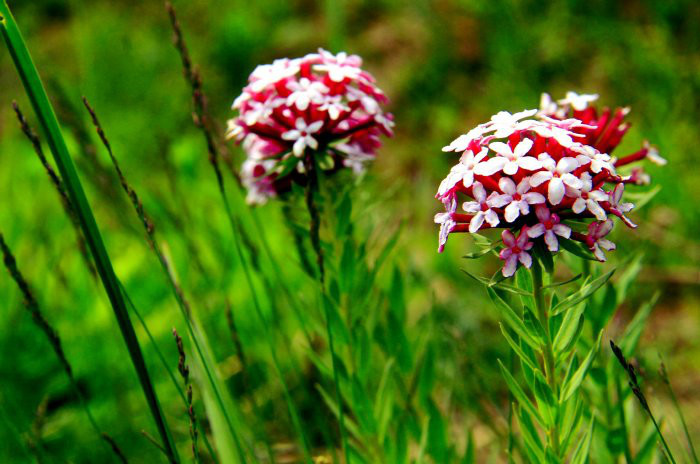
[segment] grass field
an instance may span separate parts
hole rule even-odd
[[[560,97],[568,90],[600,94],[603,106],[631,106],[631,128],[619,150],[632,153],[648,138],[669,162],[648,169],[660,193],[631,216],[641,227],[632,231],[616,229],[618,248],[600,270],[616,269],[615,286],[640,256],[640,270],[604,333],[596,374],[603,375],[612,357],[607,340],[616,339],[655,293],[660,294],[633,354],[645,392],[678,462],[692,462],[676,409],[658,371],[662,356],[692,437],[700,444],[700,211],[700,186],[694,151],[700,144],[700,4],[692,1],[571,1],[547,3],[527,1],[234,1],[174,2],[191,57],[200,70],[212,120],[222,135],[233,102],[256,65],[325,49],[359,54],[388,97],[397,127],[362,180],[343,175],[322,180],[322,235],[335,314],[332,322],[344,374],[345,426],[355,449],[351,462],[459,462],[472,448],[476,462],[508,462],[509,394],[496,361],[514,359],[498,325],[498,315],[482,285],[461,272],[490,276],[499,269],[496,258],[462,259],[475,246],[465,235],[453,236],[444,253],[438,254],[434,215],[443,207],[434,197],[438,184],[458,158],[440,148],[497,112],[537,108],[541,91]],[[161,2],[39,0],[9,3],[47,89],[115,271],[134,307],[129,310],[153,383],[182,461],[191,461],[190,419],[178,389],[185,389],[177,371],[179,355],[171,330],[178,329],[190,364],[202,462],[227,462],[209,452],[202,438],[237,462],[229,428],[259,462],[303,462],[304,439],[313,457],[341,458],[342,436],[338,424],[323,302],[315,277],[304,271],[303,255],[314,261],[302,195],[250,209],[227,164],[237,169],[244,157],[242,149],[229,141],[221,167],[236,226],[232,229],[200,130],[192,123],[192,103],[166,10]],[[24,298],[6,272],[0,280],[0,460],[4,462],[118,462],[118,458],[91,425],[80,399],[82,395],[100,430],[113,438],[130,462],[166,462],[162,453],[141,432],[160,440],[102,285],[86,264],[75,229],[12,109],[15,99],[51,154],[5,47],[0,53],[0,229],[44,316],[60,336],[81,394],[77,395],[47,339],[25,308]],[[627,429],[596,427],[590,463],[623,462],[622,440],[636,453],[652,429],[628,391],[619,407],[627,416]],[[155,237],[172,279],[165,274],[82,103],[84,95],[95,110],[123,172],[155,226]],[[210,363],[201,364],[170,284],[175,281],[189,304],[196,337]],[[226,427],[206,372],[213,370],[234,427]],[[581,393],[594,401],[599,387],[593,374]],[[584,413],[613,423],[603,407]],[[664,462],[654,441],[648,462]],[[514,462],[527,462],[515,444]],[[592,325],[583,332],[594,340]],[[621,389],[628,384],[619,370]]]

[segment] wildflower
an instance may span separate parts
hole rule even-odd
[[[532,257],[527,252],[533,247],[533,243],[528,240],[529,236],[525,226],[516,238],[513,233],[508,230],[502,231],[502,239],[505,246],[499,254],[500,259],[504,260],[505,264],[502,270],[503,277],[510,277],[516,272],[518,261],[527,268],[530,268],[532,264]]]
[[[279,59],[270,64],[258,66],[250,75],[249,83],[231,107],[240,114],[228,122],[227,137],[243,145],[247,157],[241,172],[243,183],[249,189],[248,202],[263,203],[267,198],[289,191],[293,182],[306,183],[303,158],[316,156],[318,168],[334,172],[346,167],[359,174],[370,160],[374,159],[382,135],[392,136],[393,116],[381,109],[388,99],[374,83],[374,78],[361,68],[361,57],[344,53],[334,54],[321,49],[317,52],[295,59]]]
[[[539,223],[529,228],[527,231],[529,238],[536,238],[544,235],[544,240],[550,251],[554,252],[558,251],[558,244],[557,235],[564,238],[569,238],[571,234],[571,229],[570,227],[560,223],[560,219],[557,214],[552,214],[546,206],[538,205],[535,210]]]
[[[616,244],[605,238],[612,230],[614,225],[613,220],[609,218],[604,221],[591,222],[588,227],[588,234],[585,238],[585,241],[596,258],[600,261],[605,261],[606,259],[603,250],[608,251],[616,250]]]
[[[562,157],[557,163],[548,153],[542,153],[538,157],[544,170],[536,172],[530,179],[530,186],[536,187],[548,181],[548,190],[547,188],[549,202],[553,205],[558,205],[563,198],[566,190],[564,186],[574,189],[580,189],[582,185],[581,179],[570,173],[579,167],[577,160],[571,157]]]
[[[522,179],[517,186],[511,178],[503,177],[499,180],[498,186],[504,194],[498,195],[493,199],[493,203],[498,206],[505,206],[504,216],[507,222],[511,223],[517,219],[520,214],[526,215],[530,212],[529,205],[540,204],[545,202],[545,198],[542,194],[535,192],[529,192],[531,185],[531,179],[528,177]]]
[[[462,152],[461,158],[441,183],[436,196],[445,206],[446,212],[435,215],[435,222],[440,224],[439,251],[443,250],[449,235],[453,233],[475,233],[486,228],[501,228],[504,247],[499,255],[504,262],[503,276],[512,276],[519,263],[529,268],[532,258],[528,252],[538,240],[551,253],[559,252],[562,241],[571,240],[585,244],[597,259],[605,260],[604,252],[614,250],[616,246],[606,237],[613,228],[615,216],[619,218],[629,227],[637,227],[626,215],[634,205],[623,200],[625,184],[648,184],[648,176],[637,167],[627,176],[616,173],[617,169],[645,159],[659,163],[665,162],[647,142],[635,153],[619,158],[610,155],[610,151],[616,147],[629,126],[624,120],[630,109],[621,108],[599,112],[593,105],[598,95],[580,95],[570,91],[564,99],[556,101],[544,93],[540,110],[528,110],[516,113],[500,112],[443,148],[445,152]],[[568,221],[575,219],[578,223],[592,219],[586,234],[576,231]],[[462,197],[467,197],[462,206],[466,214],[456,213],[456,203]]]
[[[487,193],[481,183],[475,182],[472,187],[472,196],[477,201],[465,202],[462,208],[468,213],[475,213],[469,224],[469,232],[474,233],[479,230],[485,221],[493,227],[497,226],[499,222],[498,214],[492,208],[497,206],[499,202],[497,200],[498,194],[494,191],[487,199]]]

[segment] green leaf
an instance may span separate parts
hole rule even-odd
[[[510,373],[505,367],[499,359],[498,363],[502,374],[511,392],[522,408],[528,412],[540,425],[544,426],[545,423],[537,410],[531,401],[524,392]]]
[[[348,345],[351,339],[350,334],[338,311],[336,304],[324,293],[322,296],[322,300],[325,307],[325,312],[329,319],[330,325],[334,339],[334,341]]]
[[[463,258],[468,259],[477,259],[486,255],[494,251],[497,248],[493,247],[495,248],[489,248],[476,252],[468,253],[462,256]]]
[[[542,287],[545,289],[555,288],[558,287],[570,284],[571,283],[576,281],[582,277],[582,276],[581,272],[573,277],[564,281],[551,284]]]
[[[528,367],[534,371],[538,371],[540,369],[537,365],[523,350],[520,344],[514,340],[508,332],[500,322],[499,326],[503,335],[508,343],[516,354],[517,354],[521,361],[525,363]]]
[[[584,379],[600,346],[603,331],[601,330],[594,345],[584,360],[572,376],[567,380],[562,389],[560,400],[562,402],[567,400],[577,391]]]
[[[537,307],[533,295],[533,289],[532,276],[529,270],[521,266],[517,270],[515,275],[517,287],[526,292],[528,295],[521,295],[521,301],[523,306],[531,308]]]
[[[557,408],[557,403],[550,387],[542,375],[539,371],[535,371],[535,386],[534,391],[539,410],[544,421],[547,427],[551,427],[556,422]]]
[[[592,418],[590,425],[587,431],[581,439],[578,445],[573,454],[571,459],[570,464],[586,464],[588,460],[592,438],[594,433],[595,423],[595,418]]]
[[[537,430],[532,421],[532,419],[525,409],[521,407],[522,408],[517,408],[518,413],[516,414],[522,434],[523,440],[527,450],[530,455],[530,461],[539,463],[544,462],[544,447]]]
[[[499,281],[497,281],[474,275],[463,269],[460,270],[473,279],[483,284],[488,288],[494,288],[516,294],[521,295],[529,296],[532,294],[511,285],[504,284]]]
[[[626,194],[628,198],[634,202],[635,206],[635,211],[637,211],[645,206],[658,194],[661,189],[661,185],[657,185],[647,192],[630,192]]]
[[[503,300],[492,288],[488,288],[487,291],[489,296],[496,306],[502,318],[509,327],[512,330],[526,343],[534,349],[538,349],[538,344],[530,334],[523,322],[510,305]]]
[[[353,287],[354,275],[356,271],[355,264],[356,262],[355,251],[352,240],[346,240],[343,246],[340,265],[340,270],[338,279],[340,291],[344,293],[350,293]]]
[[[572,240],[560,239],[559,243],[562,248],[577,256],[586,260],[594,261],[598,261],[590,251],[580,243]]]
[[[642,268],[643,254],[637,254],[631,259],[629,263],[624,266],[624,269],[617,280],[616,286],[617,298],[617,307],[626,300],[628,290],[637,277]]]
[[[597,290],[609,280],[615,270],[613,269],[607,273],[589,282],[583,284],[579,290],[571,295],[568,296],[557,304],[557,306],[552,309],[551,314],[554,315],[558,314],[583,301],[588,298]]]
[[[583,414],[583,403],[579,396],[575,395],[568,400],[562,403],[559,429],[563,431],[561,438],[561,448],[565,454],[569,447],[572,439],[578,431]]]
[[[381,442],[384,440],[388,427],[392,418],[392,414],[394,403],[391,393],[390,386],[390,378],[395,363],[394,358],[390,358],[386,363],[384,367],[375,398],[374,407],[374,416],[378,425],[378,441]]]
[[[657,291],[648,302],[645,303],[637,312],[626,328],[619,340],[619,345],[624,353],[633,353],[636,349],[640,337],[646,325],[647,320],[660,295],[661,294]]]
[[[568,352],[573,346],[578,335],[580,335],[583,323],[583,313],[586,307],[586,302],[581,302],[573,309],[565,313],[561,325],[554,338],[553,344],[553,348],[556,355],[559,356]]]

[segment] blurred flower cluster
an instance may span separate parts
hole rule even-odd
[[[623,121],[630,110],[625,108],[597,110],[592,104],[598,95],[579,95],[570,91],[563,100],[553,101],[549,95],[543,94],[540,108],[516,113],[501,112],[444,147],[443,151],[461,153],[461,158],[440,185],[436,197],[443,202],[446,211],[435,216],[435,222],[440,224],[439,251],[443,249],[450,233],[459,232],[475,233],[486,228],[502,228],[503,247],[498,255],[504,262],[502,273],[507,277],[514,275],[519,263],[529,268],[532,263],[531,249],[539,242],[549,252],[557,252],[562,241],[580,242],[588,248],[598,260],[605,261],[604,251],[615,250],[615,244],[606,238],[614,226],[613,217],[617,217],[629,227],[637,227],[626,215],[635,206],[622,200],[626,184],[647,184],[650,178],[638,167],[625,176],[618,174],[617,168],[646,158],[659,164],[666,163],[647,142],[639,151],[620,158],[610,155],[630,126]],[[461,205],[461,211],[457,212],[460,197],[467,199]]]
[[[374,158],[382,134],[392,136],[393,116],[383,111],[381,106],[388,101],[370,74],[361,69],[362,61],[360,57],[343,53],[335,55],[319,48],[319,51],[297,59],[278,59],[271,64],[258,66],[249,77],[249,83],[233,104],[233,109],[239,111],[239,116],[228,122],[227,136],[242,144],[248,156],[241,169],[242,179],[248,190],[248,201],[252,203],[264,203],[268,198],[289,190],[292,182],[305,183],[305,157],[316,157],[312,160],[321,170],[336,171],[346,167],[361,173],[366,162]]]

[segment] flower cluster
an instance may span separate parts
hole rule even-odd
[[[623,108],[598,110],[589,104],[597,99],[597,95],[579,95],[570,91],[564,99],[555,102],[546,94],[542,95],[541,108],[515,113],[501,112],[445,147],[443,151],[461,153],[461,158],[440,185],[436,197],[443,202],[447,212],[437,214],[434,221],[440,225],[438,252],[442,251],[451,232],[475,232],[489,228],[502,228],[503,247],[499,256],[504,262],[503,275],[508,277],[514,274],[519,263],[529,268],[532,263],[530,251],[538,241],[551,253],[557,252],[561,240],[570,240],[582,243],[601,261],[605,260],[604,251],[615,250],[615,244],[606,238],[614,226],[612,217],[617,217],[630,227],[637,227],[626,215],[635,205],[622,201],[625,184],[647,184],[650,178],[638,167],[625,176],[618,174],[618,168],[646,158],[659,164],[666,163],[647,142],[638,152],[619,158],[610,155],[630,126],[623,121],[630,110]],[[457,212],[459,196],[468,198],[461,205],[463,212]],[[592,220],[587,227],[579,225],[586,220]]]
[[[298,59],[278,59],[271,64],[258,66],[249,77],[249,83],[233,104],[233,109],[239,111],[239,116],[228,122],[227,136],[243,144],[247,156],[241,171],[243,181],[248,190],[248,201],[252,203],[264,203],[268,198],[288,190],[293,182],[305,183],[305,157],[316,156],[315,162],[322,170],[335,171],[345,167],[361,173],[366,162],[374,158],[382,134],[392,136],[393,116],[380,108],[387,100],[369,73],[361,69],[362,60],[359,56],[342,53],[334,55],[320,48],[319,51]]]

